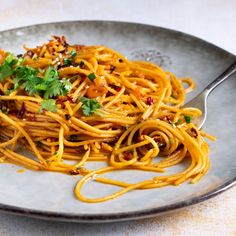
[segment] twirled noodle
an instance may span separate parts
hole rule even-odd
[[[192,117],[201,116],[201,111],[195,108],[183,108],[186,94],[195,88],[194,82],[189,78],[178,78],[170,72],[166,72],[156,65],[147,62],[135,61],[130,61],[120,54],[104,46],[69,45],[63,37],[54,36],[49,42],[35,48],[25,48],[26,52],[22,57],[21,68],[32,68],[37,71],[39,78],[43,79],[49,67],[53,66],[55,71],[59,71],[59,80],[65,80],[70,81],[71,87],[67,94],[50,96],[55,101],[56,111],[41,109],[44,99],[41,93],[33,93],[25,89],[26,85],[16,86],[16,76],[13,72],[0,81],[0,111],[1,141],[0,146],[1,162],[13,163],[30,169],[44,171],[54,171],[74,175],[82,175],[75,188],[75,196],[82,201],[95,203],[113,199],[133,189],[146,189],[163,187],[169,185],[178,185],[189,179],[194,184],[209,170],[208,145],[202,137],[215,138],[198,130],[191,121]],[[180,164],[186,159],[190,160],[190,164],[185,170],[174,174],[158,175],[154,178],[133,184],[98,176],[105,173],[122,170],[133,170],[158,172],[164,172],[166,168]],[[93,199],[85,197],[81,194],[81,188],[90,178],[101,183],[119,186],[121,190],[107,196]],[[107,167],[91,171],[84,166],[89,161],[103,161],[107,163]],[[83,109],[84,105],[82,98],[95,102],[97,107],[91,114],[85,114]],[[19,144],[34,154],[34,158],[22,155],[18,150]],[[9,54],[0,49],[0,64],[3,65]],[[76,165],[68,161],[76,161]],[[16,70],[16,65],[11,69]],[[92,109],[91,104],[87,108]]]

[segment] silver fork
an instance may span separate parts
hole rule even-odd
[[[199,129],[202,127],[206,119],[207,113],[207,99],[209,94],[220,84],[236,72],[236,61],[229,67],[219,76],[204,89],[203,90],[203,91],[190,101],[183,106],[186,107],[193,107],[198,108],[202,111],[202,115],[198,117],[194,118],[193,122],[198,128]]]

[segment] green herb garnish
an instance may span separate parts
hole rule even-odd
[[[31,95],[37,94],[44,98],[41,105],[41,110],[43,109],[54,112],[56,111],[56,101],[50,98],[62,95],[63,97],[68,93],[72,86],[69,80],[65,79],[60,79],[59,72],[51,66],[48,67],[45,72],[43,78],[42,75],[44,71],[35,69],[29,66],[22,66],[22,61],[23,63],[24,58],[18,60],[13,54],[8,54],[4,62],[0,67],[0,81],[2,81],[9,76],[14,75],[14,88],[5,92],[9,94],[20,87],[21,87]]]
[[[90,116],[94,114],[95,112],[96,114],[97,109],[101,108],[101,105],[97,102],[98,101],[94,99],[90,99],[83,97],[81,97],[80,100],[83,103],[82,108],[83,114],[86,116]]]
[[[73,64],[72,63],[71,59],[67,58],[64,58],[64,64],[65,66],[69,66]]]
[[[96,77],[97,76],[93,73],[92,73],[88,75],[88,77],[92,82]]]
[[[41,113],[43,109],[48,111],[55,112],[57,111],[56,102],[56,100],[52,99],[44,99],[43,101],[42,99],[40,110]]]
[[[192,118],[191,116],[184,116],[186,123],[190,123]]]
[[[72,58],[75,58],[77,54],[75,50],[72,50],[71,53]]]
[[[2,81],[13,74],[14,70],[13,67],[17,62],[18,61],[13,54],[8,54],[6,58],[5,59],[4,63],[0,66],[0,81]]]
[[[52,66],[48,67],[45,73],[44,78],[39,77],[36,75],[40,72],[29,66],[18,66],[17,68],[16,66],[14,73],[16,77],[14,79],[15,86],[14,89],[16,89],[20,86],[22,86],[24,90],[28,91],[30,95],[38,94],[45,98],[46,99],[57,96],[62,95],[66,95],[71,88],[71,83],[67,80],[65,79],[59,80],[59,72],[55,70]]]
[[[37,71],[33,68],[28,66],[18,66],[14,69],[14,73],[15,77],[13,81],[14,81],[14,90],[18,89],[21,85],[22,86],[24,90],[28,91],[30,95],[37,93],[38,91],[35,87],[35,85],[40,83],[44,80],[43,79],[36,76],[37,75]]]

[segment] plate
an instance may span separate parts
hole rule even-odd
[[[236,133],[236,108],[235,104],[236,98],[236,79],[235,75],[214,90],[208,101],[209,112],[204,129],[218,138],[217,143],[210,142],[210,154],[211,168],[205,177],[198,184],[185,183],[178,187],[171,186],[163,188],[140,191],[135,190],[117,199],[103,203],[91,204],[80,202],[73,195],[74,186],[80,177],[70,176],[58,173],[26,171],[22,173],[17,172],[21,167],[5,164],[0,164],[0,210],[12,213],[41,218],[65,221],[86,222],[106,222],[149,217],[177,210],[208,199],[234,185],[236,181],[236,163],[235,159],[236,147],[235,143]],[[0,32],[0,47],[15,53],[22,53],[22,45],[35,46],[48,40],[51,35],[65,35],[70,43],[76,43],[90,45],[106,45],[124,54],[130,59],[138,59],[151,61],[160,65],[165,69],[170,71],[180,76],[191,76],[197,83],[197,90],[186,99],[193,97],[235,60],[235,56],[213,45],[195,37],[179,32],[158,27],[140,24],[120,22],[88,21],[80,21],[76,22],[65,22],[37,25]],[[106,195],[118,188],[96,183],[92,183],[85,186],[83,193],[92,197]],[[129,171],[115,173],[112,177],[132,182],[152,177],[153,173]],[[99,167],[99,163],[90,164],[91,168]]]

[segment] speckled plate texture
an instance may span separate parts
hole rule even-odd
[[[235,104],[236,98],[236,76],[234,75],[214,90],[210,96],[208,102],[209,111],[204,130],[217,137],[217,143],[210,142],[210,155],[211,167],[206,176],[198,184],[185,183],[178,187],[171,186],[163,188],[141,191],[132,191],[117,199],[103,203],[91,204],[80,202],[73,195],[74,186],[80,177],[48,172],[36,172],[27,170],[23,173],[17,173],[20,167],[4,164],[0,164],[0,210],[7,212],[46,219],[81,222],[107,222],[149,217],[170,212],[208,199],[232,186],[236,180],[236,108]],[[236,58],[235,56],[215,46],[195,37],[179,32],[158,27],[139,24],[119,22],[87,21],[80,21],[76,22],[70,22],[54,23],[32,26],[5,31],[0,33],[0,47],[15,53],[23,53],[22,45],[35,46],[48,40],[51,35],[65,35],[70,43],[76,43],[90,45],[105,45],[122,53],[130,59],[138,59],[151,61],[176,74],[180,77],[190,76],[197,82],[197,90],[188,97],[187,101],[193,97],[218,75],[226,69]],[[86,196],[95,197],[104,196],[119,188],[92,182],[84,187],[83,192]],[[153,177],[155,173],[131,171],[123,171],[119,173],[112,173],[112,178],[133,182]],[[90,163],[88,167],[95,168],[103,165],[98,163]],[[170,171],[178,171],[176,167]]]

